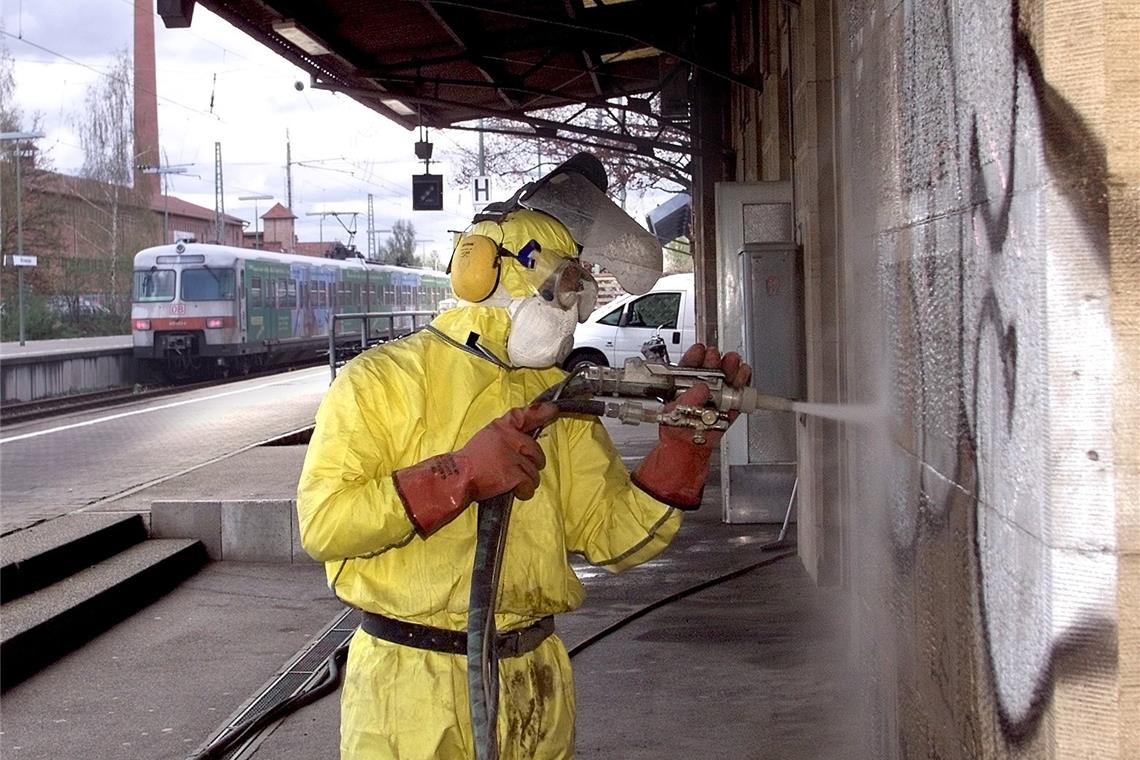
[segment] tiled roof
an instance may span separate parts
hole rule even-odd
[[[62,174],[57,172],[37,170],[31,173],[27,180],[29,189],[61,195],[84,198],[98,202],[105,198],[107,189],[115,186],[92,179]],[[211,221],[214,219],[214,211],[173,196],[159,196],[151,197],[146,204],[153,212],[167,212],[172,215]],[[225,213],[225,219],[228,224],[245,224],[243,219]],[[133,188],[124,185],[121,189],[127,192],[133,192]],[[129,198],[123,198],[121,202],[129,202]]]
[[[153,198],[150,203],[151,210],[158,212],[167,212],[172,215],[212,221],[215,217],[213,210],[194,204],[173,196],[164,196],[160,195]],[[229,214],[223,214],[226,222],[232,224],[244,224],[245,220]]]
[[[280,203],[276,203],[276,204],[260,217],[265,220],[276,219],[295,219],[298,217]]]

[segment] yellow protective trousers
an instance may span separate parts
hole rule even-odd
[[[341,754],[346,758],[474,758],[465,656],[425,651],[376,639],[358,630],[352,642],[342,698]],[[530,653],[500,660],[500,697],[497,732],[502,760],[571,758],[574,732],[574,690],[570,664],[563,644],[554,634]]]

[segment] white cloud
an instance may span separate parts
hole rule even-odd
[[[154,15],[160,142],[168,165],[188,164],[185,175],[169,175],[171,193],[208,208],[214,207],[214,144],[221,142],[226,212],[253,221],[254,202],[237,200],[241,195],[274,194],[275,201],[257,201],[258,214],[277,201],[285,203],[286,132],[291,142],[293,207],[301,240],[348,239],[348,234],[334,218],[309,215],[323,210],[358,211],[355,244],[365,251],[367,196],[372,193],[376,229],[388,229],[396,219],[412,220],[425,252],[437,252],[444,261],[451,250],[448,230],[462,228],[473,214],[469,198],[447,182],[453,174],[445,160],[432,164],[432,172],[445,174],[445,212],[412,212],[410,197],[411,175],[424,171],[412,148],[418,136],[345,96],[309,88],[308,75],[199,6],[190,29],[166,29]],[[79,4],[64,0],[40,0],[2,4],[3,42],[15,60],[16,100],[25,115],[38,114],[45,137],[40,145],[59,171],[76,172],[83,161],[73,122],[80,115],[87,90],[103,76],[118,50],[132,48],[133,0],[96,0]],[[430,133],[441,158],[449,146],[474,139],[468,133]],[[388,233],[378,233],[375,240],[380,247]]]

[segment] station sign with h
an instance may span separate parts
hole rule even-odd
[[[479,175],[472,178],[472,200],[475,211],[479,211],[492,201],[493,185],[491,175]]]

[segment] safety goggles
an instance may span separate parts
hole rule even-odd
[[[535,286],[536,294],[552,305],[567,311],[576,309],[579,323],[583,321],[594,311],[597,302],[598,284],[591,272],[577,259],[565,258],[558,256],[558,260],[545,276]],[[537,276],[541,276],[541,269],[537,266],[534,271]]]

